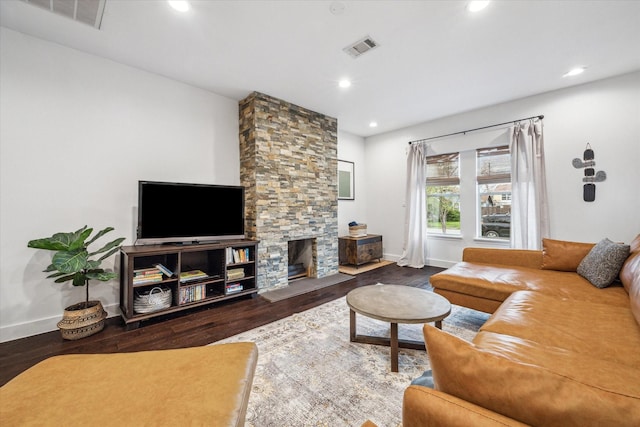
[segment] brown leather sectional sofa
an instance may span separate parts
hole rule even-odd
[[[403,427],[524,425],[547,426],[640,426],[640,234],[630,245],[630,253],[619,274],[620,281],[599,289],[575,271],[594,245],[545,239],[542,251],[469,248],[464,251],[463,261],[430,278],[434,289],[453,303],[493,314],[470,343],[428,325],[424,327],[425,340],[431,363],[434,389],[412,384],[405,392],[403,406]]]

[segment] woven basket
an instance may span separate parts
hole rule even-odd
[[[136,293],[134,300],[134,312],[140,314],[152,312],[170,307],[172,303],[172,292],[170,288],[164,286],[162,287],[155,287],[148,291]]]
[[[100,331],[104,328],[105,320],[107,314],[100,301],[89,301],[85,309],[85,303],[80,303],[67,307],[64,311],[62,320],[57,325],[60,330],[63,339],[70,340],[77,340],[94,334]]]

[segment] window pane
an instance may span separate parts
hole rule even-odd
[[[429,156],[427,159],[427,185],[455,185],[459,184],[459,156],[457,152],[449,154],[434,156]]]
[[[511,207],[511,183],[501,183],[497,184],[478,184],[481,219],[480,232],[482,237],[505,239],[510,239]]]
[[[508,145],[500,147],[484,148],[476,151],[477,159],[476,168],[478,195],[480,206],[479,230],[478,234],[483,237],[502,239],[510,239],[511,211],[511,202],[510,153]]]
[[[510,153],[508,147],[497,147],[493,148],[477,149],[477,173],[478,183],[503,182],[510,182]]]
[[[454,185],[452,186],[427,186],[427,213],[428,233],[460,235],[460,185]]]

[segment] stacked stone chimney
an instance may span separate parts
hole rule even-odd
[[[288,244],[289,240],[315,239],[314,252],[315,272],[318,278],[338,273],[337,176],[337,119],[304,108],[258,92],[254,92],[239,102],[240,162],[240,173],[241,183],[246,189],[246,202],[245,208],[247,237],[260,240],[258,255],[258,287],[262,289],[286,285],[288,281]]]

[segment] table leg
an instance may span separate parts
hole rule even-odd
[[[441,321],[436,321],[435,323],[435,327],[439,329],[442,329],[442,321],[440,320]]]
[[[390,339],[391,355],[391,372],[398,372],[398,323],[391,323]]]
[[[352,342],[356,342],[356,315],[355,311],[351,310],[350,311],[350,341]]]

